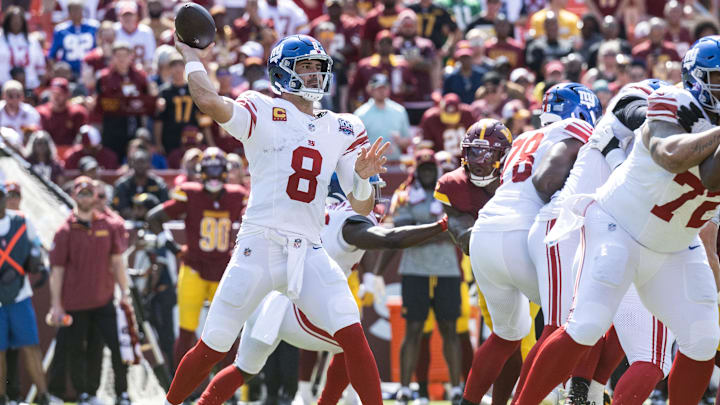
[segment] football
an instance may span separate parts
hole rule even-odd
[[[209,12],[203,7],[195,3],[186,3],[178,10],[175,20],[175,30],[179,39],[184,43],[194,48],[203,49],[212,43],[215,37],[216,31],[216,27],[213,19]]]

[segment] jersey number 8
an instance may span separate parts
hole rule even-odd
[[[292,200],[309,203],[314,200],[318,183],[317,176],[321,173],[322,161],[322,156],[318,150],[300,146],[294,150],[292,156],[291,167],[295,172],[289,177],[286,192]],[[303,168],[303,164],[307,159],[312,164],[310,169]]]

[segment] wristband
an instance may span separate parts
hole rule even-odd
[[[443,232],[448,230],[448,216],[446,215],[444,215],[442,219],[440,219],[437,223],[441,225],[442,229]]]
[[[192,62],[188,62],[185,66],[185,79],[187,82],[190,73],[201,71],[206,73],[207,75],[207,72],[204,66],[201,62],[197,61],[190,61]]]
[[[371,197],[372,193],[372,187],[368,179],[364,179],[360,177],[356,171],[354,171],[353,184],[353,188],[352,193],[354,198],[359,201],[363,201],[367,200]]]

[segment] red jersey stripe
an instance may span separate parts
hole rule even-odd
[[[584,131],[577,126],[573,125],[566,126],[566,130],[571,133],[574,137],[580,140],[584,143],[587,143],[589,138],[589,134]]]

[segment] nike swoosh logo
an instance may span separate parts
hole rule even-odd
[[[322,246],[313,246],[313,249],[317,250],[322,248]]]
[[[693,250],[701,246],[702,245],[695,245],[693,246],[689,246],[689,249],[692,250]]]

